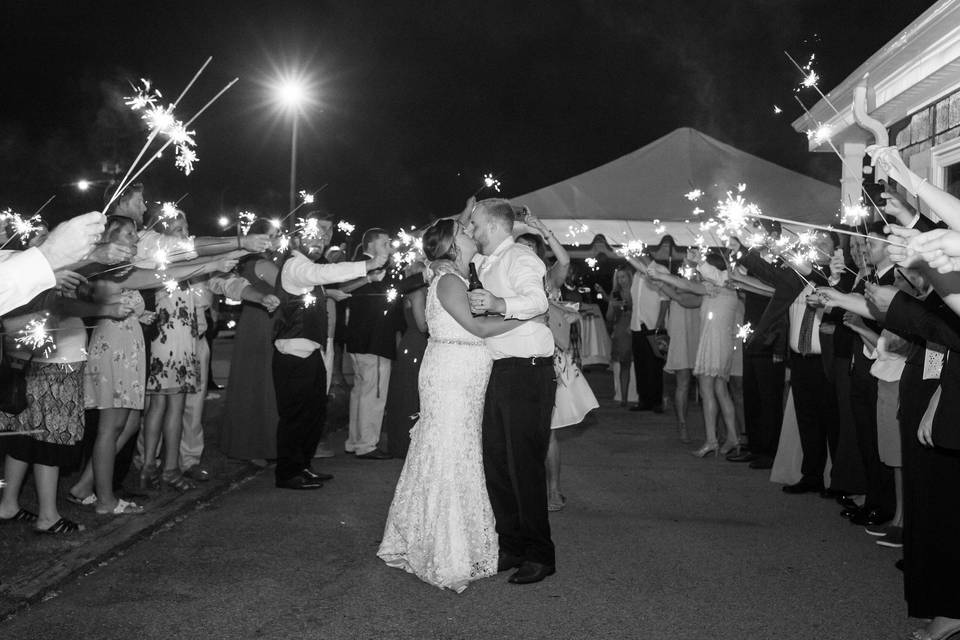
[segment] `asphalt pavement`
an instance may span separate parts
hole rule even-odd
[[[399,570],[387,568],[375,555],[402,460],[364,461],[342,453],[342,430],[333,439],[341,452],[318,465],[337,477],[317,492],[275,490],[270,469],[238,483],[215,498],[179,515],[123,552],[102,558],[88,573],[62,583],[42,600],[0,624],[1,638],[100,639],[159,638],[452,638],[628,638],[677,639],[726,638],[829,639],[901,637],[914,626],[906,617],[900,575],[893,565],[900,553],[876,546],[863,530],[840,519],[838,505],[815,496],[787,496],[764,473],[718,459],[696,459],[677,441],[670,416],[627,412],[606,399],[585,426],[564,430],[562,487],[569,506],[550,517],[558,550],[558,574],[536,585],[508,585],[506,573],[472,584],[462,595],[438,590]]]

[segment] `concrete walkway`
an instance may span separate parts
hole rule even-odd
[[[476,583],[460,595],[439,591],[400,571],[386,568],[375,555],[401,461],[365,461],[341,454],[321,465],[337,477],[318,492],[275,491],[269,469],[137,544],[1,625],[2,638],[112,639],[147,638],[631,638],[870,639],[902,637],[913,625],[905,617],[900,574],[893,566],[900,553],[876,546],[862,530],[839,518],[837,505],[814,496],[786,496],[760,472],[721,460],[692,458],[676,440],[670,417],[630,413],[605,400],[591,424],[563,433],[563,487],[570,506],[551,518],[558,550],[558,574],[539,584],[521,587],[506,583],[507,573]]]

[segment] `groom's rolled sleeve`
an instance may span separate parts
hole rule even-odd
[[[548,308],[548,304],[544,284],[546,269],[544,263],[534,255],[519,254],[512,260],[507,271],[510,287],[517,294],[503,298],[505,307],[504,314],[505,319],[527,320],[546,313]]]

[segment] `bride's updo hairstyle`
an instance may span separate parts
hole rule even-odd
[[[459,254],[458,248],[455,241],[459,223],[452,219],[443,219],[437,221],[427,229],[422,238],[423,251],[428,260],[432,261],[441,260],[455,261]]]

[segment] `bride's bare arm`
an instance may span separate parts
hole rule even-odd
[[[474,317],[470,310],[466,288],[461,279],[452,274],[445,274],[440,279],[437,289],[437,295],[442,307],[465,329],[472,334],[482,338],[499,335],[520,326],[525,321],[496,319],[488,317]]]

